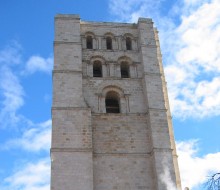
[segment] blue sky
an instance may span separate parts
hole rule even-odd
[[[155,25],[159,31],[164,67],[167,83],[173,119],[173,123],[179,158],[179,163],[183,187],[187,186],[194,190],[202,189],[201,184],[205,182],[208,175],[220,170],[220,88],[220,0],[214,0],[101,0],[82,0],[78,1],[70,0],[61,1],[57,0],[9,0],[0,2],[0,24],[1,28],[0,37],[0,130],[0,190],[7,190],[49,190],[50,172],[50,159],[49,155],[51,124],[52,78],[54,26],[54,17],[57,13],[70,14],[80,14],[81,20],[94,21],[105,21],[136,22],[138,17],[148,17],[153,18]]]

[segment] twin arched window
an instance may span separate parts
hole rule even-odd
[[[86,48],[89,49],[93,49],[94,47],[93,40],[95,37],[93,33],[89,32],[87,32],[86,35]],[[112,39],[114,38],[113,34],[109,33],[106,33],[105,35],[106,39],[105,37],[106,43],[106,49],[108,50],[112,50],[113,48],[113,43]],[[133,38],[131,34],[126,34],[124,35],[125,39],[125,42],[126,50],[131,50],[133,49],[132,44],[132,40]]]
[[[130,78],[130,69],[129,65],[127,61],[122,61],[120,64],[121,79],[122,78]],[[102,68],[102,62],[98,60],[97,60],[93,62],[93,77],[103,77]]]
[[[93,40],[92,36],[87,36],[86,39],[86,48],[89,49],[93,49]],[[112,38],[108,36],[107,38],[106,36],[106,46],[107,50],[112,50]]]
[[[107,113],[120,113],[120,99],[118,93],[114,92],[115,91],[111,91],[107,93],[105,98],[106,112]]]

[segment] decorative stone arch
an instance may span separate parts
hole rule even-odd
[[[107,88],[108,87],[114,87],[122,91],[124,95],[125,94],[129,94],[129,90],[128,89],[124,89],[119,81],[118,83],[117,80],[112,81],[110,80],[105,80],[107,81],[102,81],[104,82],[100,84],[97,90],[97,93],[103,95],[102,92],[103,94],[103,89]]]
[[[127,36],[128,37],[132,39],[133,40],[134,40],[134,36],[130,33],[125,33],[123,36],[123,37],[125,40]]]
[[[106,99],[109,94],[116,94],[117,98],[118,98],[119,108],[119,113],[126,113],[130,112],[129,101],[129,94],[125,94],[123,89],[121,87],[114,85],[107,85],[101,89],[98,90],[99,93],[97,94],[98,96],[98,108],[99,112],[104,113],[106,113]]]
[[[101,95],[105,97],[109,91],[113,91],[117,93],[121,99],[121,97],[124,97],[124,92],[122,88],[118,86],[113,85],[110,85],[106,86],[103,88],[101,94],[103,94]]]
[[[115,35],[113,34],[114,33],[108,32],[104,34],[105,39],[107,37],[112,37],[110,38],[115,39]]]
[[[103,37],[102,45],[103,49],[111,50],[116,49],[116,40],[114,34],[110,32],[108,32],[104,34],[104,39]]]
[[[105,64],[105,60],[103,56],[99,55],[94,55],[90,57],[90,63],[93,64],[93,62],[97,60],[101,62],[103,64]]]
[[[88,49],[97,49],[97,40],[94,33],[89,31],[85,33],[83,40],[83,48]]]
[[[131,58],[126,56],[122,56],[121,58],[120,56],[117,62],[117,72],[118,70],[117,76],[119,76],[121,78],[132,78],[136,75],[134,73],[133,62]]]
[[[88,68],[89,66],[89,74],[87,74],[91,77],[94,77],[94,65],[99,64],[100,64],[101,70],[101,76],[99,77],[106,77],[108,72],[106,71],[108,70],[105,59],[103,59],[105,58],[99,55],[94,55],[96,56],[92,56],[90,59],[89,64]]]
[[[126,50],[133,50],[134,48],[134,39],[133,35],[129,33],[125,33],[123,36],[122,45],[123,49]]]
[[[133,62],[131,58],[127,56],[123,56],[119,57],[117,62],[120,66],[121,62],[126,62],[130,65],[134,63]]]
[[[123,36],[122,45],[123,49],[126,50],[136,50],[137,48],[137,44],[136,40],[133,35],[129,33],[125,33]]]

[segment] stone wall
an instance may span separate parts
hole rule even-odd
[[[51,190],[122,190],[126,189],[137,190],[165,190],[166,186],[161,180],[161,175],[164,171],[164,166],[168,166],[171,180],[176,184],[179,190],[181,187],[175,149],[175,144],[172,131],[166,86],[161,60],[158,38],[151,19],[140,18],[137,24],[94,22],[88,22],[80,21],[79,15],[56,15],[55,22],[54,61],[53,80],[52,137],[51,158],[52,162],[51,177]],[[119,105],[119,113],[106,113],[106,97],[109,92],[116,92]],[[99,62],[101,77],[94,77],[94,63]],[[126,61],[126,67],[129,76],[122,78],[121,65]],[[127,38],[131,39],[130,50],[126,42]],[[110,37],[112,41],[108,50],[107,41]]]

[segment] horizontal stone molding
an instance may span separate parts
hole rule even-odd
[[[157,48],[157,45],[144,44],[140,44],[140,47],[144,47]]]
[[[84,107],[54,107],[53,105],[52,110],[86,110],[90,111],[90,108]]]
[[[51,147],[50,152],[92,152],[92,148],[52,148]]]
[[[150,153],[93,153],[94,156],[122,156],[137,157],[149,157],[150,155]]]
[[[82,71],[72,70],[53,70],[52,72],[54,73],[52,74],[57,73],[70,73],[74,74],[75,73],[82,74]]]
[[[123,78],[112,76],[108,76],[100,78],[102,77],[95,77],[87,76],[83,76],[83,79],[89,79],[91,82],[91,78],[93,80],[98,80],[96,81],[100,80],[103,81],[107,80],[105,81],[114,80],[118,80],[123,81],[121,80],[130,81],[139,81],[143,79],[141,78]]]
[[[110,28],[115,28],[115,26],[122,28],[138,29],[137,28],[137,24],[133,23],[135,24],[131,23],[133,24],[127,23],[123,23],[107,22],[95,22],[81,21],[80,24],[81,25],[85,27],[90,27],[88,26],[96,27],[100,27],[100,25],[103,29],[105,28],[109,29]]]
[[[147,72],[142,73],[145,75],[153,76],[157,76],[161,77],[163,75],[161,73],[157,73]]]
[[[83,48],[83,51],[86,51],[84,52],[88,51],[101,52],[101,53],[106,52],[118,52],[121,53],[119,52],[124,53],[129,51],[129,53],[138,53],[139,51],[134,49],[130,50],[116,49],[91,49]],[[75,42],[74,44],[76,44]]]
[[[104,116],[102,115],[108,116],[106,115],[112,116],[110,115],[115,116],[145,116],[148,114],[146,113],[92,113],[92,116]]]
[[[83,44],[79,41],[77,42],[73,41],[69,41],[69,38],[67,42],[67,39],[62,39],[64,40],[56,40],[54,41],[54,45],[59,44],[72,44],[76,45],[75,44],[81,45]],[[78,37],[78,36],[75,35],[75,37],[79,38]]]
[[[169,110],[167,109],[163,108],[165,109],[157,108],[152,108],[148,107],[148,112],[151,111],[155,111],[159,112],[157,111],[162,112],[167,112]]]
[[[151,155],[155,153],[156,152],[171,152],[174,150],[170,148],[152,148],[151,152],[148,153],[151,154]]]

